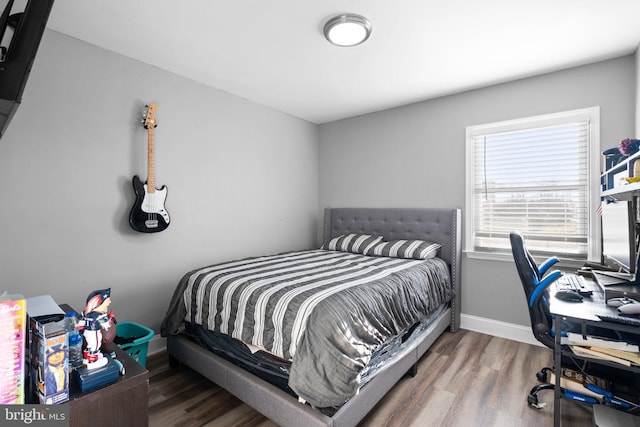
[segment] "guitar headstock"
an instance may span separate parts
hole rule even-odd
[[[157,105],[156,103],[152,103],[145,106],[145,110],[143,114],[143,118],[142,122],[146,129],[153,128],[157,127],[156,115]]]

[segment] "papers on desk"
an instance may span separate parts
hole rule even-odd
[[[616,363],[629,367],[633,364],[636,365],[640,364],[638,361],[638,354],[629,353],[624,357],[619,357],[608,354],[609,351],[616,351],[622,353],[628,353],[623,351],[592,347],[570,346],[571,350],[578,356],[610,361]],[[636,361],[632,363],[630,358],[636,358]]]
[[[591,336],[585,336],[575,333],[568,333],[566,337],[562,339],[563,344],[568,344],[574,353],[579,356],[588,357],[612,362],[627,366],[635,365],[640,366],[640,349],[638,345],[632,344],[622,341],[617,341]]]
[[[576,333],[568,332],[566,337],[562,337],[562,344],[584,346],[590,347],[593,346],[606,348],[625,351],[638,353],[640,350],[640,346],[628,343],[623,341],[619,341],[587,335],[586,336]]]

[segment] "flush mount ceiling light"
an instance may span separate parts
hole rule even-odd
[[[360,44],[367,40],[371,33],[372,27],[370,21],[366,18],[360,15],[354,14],[342,14],[329,19],[324,26],[324,36],[328,41],[337,46],[346,47],[355,46]]]

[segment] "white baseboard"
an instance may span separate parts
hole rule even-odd
[[[536,340],[530,327],[523,326],[471,315],[461,314],[461,328],[508,339],[538,346],[543,346],[540,342]]]

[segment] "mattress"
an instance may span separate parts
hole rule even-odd
[[[265,352],[290,364],[288,387],[300,398],[319,408],[339,406],[357,393],[362,384],[362,374],[375,351],[425,318],[452,297],[448,265],[440,259],[412,260],[390,257],[375,257],[337,251],[301,251],[229,262],[206,267],[187,273],[177,287],[162,328],[163,335],[184,332],[186,324],[196,325],[246,343],[248,347]]]
[[[298,398],[297,394],[288,386],[291,362],[275,357],[262,351],[255,351],[240,341],[231,338],[227,335],[208,330],[200,326],[187,323],[183,334],[196,343],[284,391],[293,397]],[[373,377],[408,346],[413,344],[415,339],[438,318],[447,307],[447,303],[443,305],[417,324],[408,329],[405,333],[391,338],[374,351],[369,362],[360,374],[360,389],[366,386]],[[335,406],[328,408],[316,408],[326,415],[331,416],[341,407]]]

